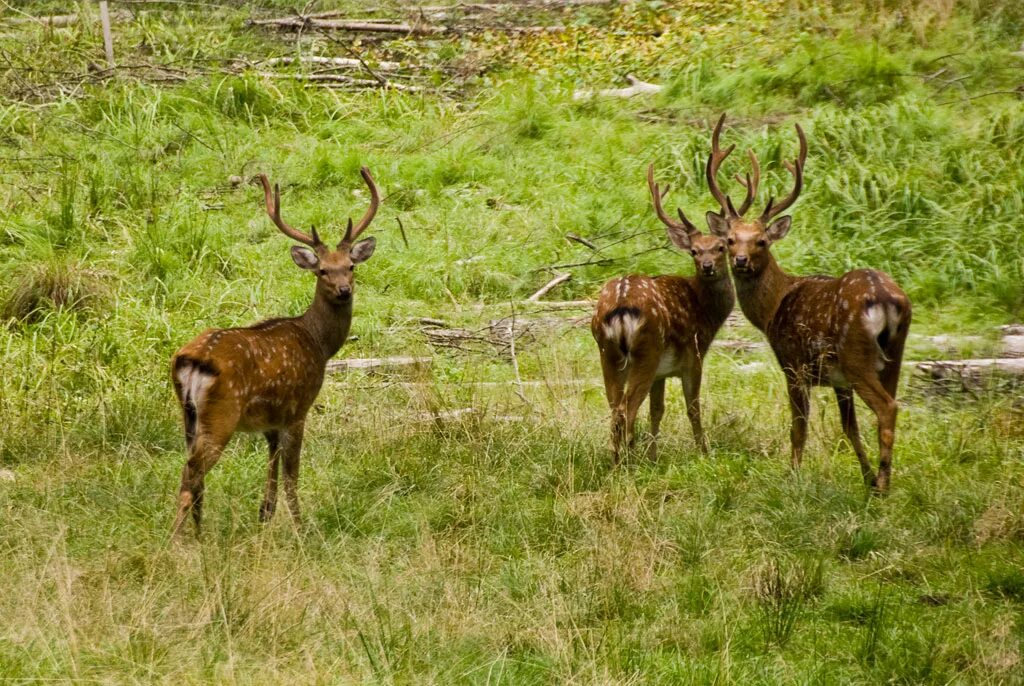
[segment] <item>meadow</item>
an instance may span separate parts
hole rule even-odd
[[[730,177],[752,147],[766,170],[761,196],[785,193],[798,122],[811,143],[804,188],[789,236],[772,250],[791,273],[835,273],[868,266],[890,272],[915,303],[908,362],[939,356],[928,334],[980,335],[963,354],[986,353],[1001,326],[1024,320],[1024,7],[1014,0],[769,0],[762,2],[517,3],[481,20],[460,4],[435,22],[472,25],[472,29],[428,36],[281,30],[247,23],[304,9],[282,0],[113,3],[116,70],[106,70],[95,3],[49,0],[0,1],[0,683],[717,683],[1024,683],[1024,405],[1019,388],[942,394],[904,375],[890,496],[870,496],[842,436],[831,390],[815,391],[807,455],[798,475],[788,467],[789,417],[783,378],[767,350],[711,348],[702,397],[711,454],[696,452],[678,384],[670,384],[658,460],[610,465],[607,410],[586,306],[560,309],[522,302],[558,272],[573,275],[545,300],[585,300],[622,273],[692,273],[692,261],[672,248],[650,206],[644,174],[652,161],[690,218],[714,208],[702,176],[712,122],[729,112]],[[208,478],[204,537],[175,546],[169,536],[185,444],[167,369],[172,352],[201,331],[302,312],[312,295],[312,278],[296,269],[250,178],[260,171],[281,183],[285,218],[336,240],[367,204],[359,166],[372,169],[385,200],[368,234],[379,240],[374,258],[357,269],[353,336],[339,357],[424,356],[433,361],[412,371],[331,373],[307,425],[299,488],[306,522],[296,530],[283,508],[267,527],[257,522],[266,462],[264,441],[240,434]],[[466,352],[431,345],[422,318],[475,332],[511,317],[540,323],[508,349],[484,344]],[[265,59],[312,55],[360,59],[359,79],[377,79],[395,61],[394,87],[326,87],[295,77],[315,73],[301,63],[268,68]],[[418,21],[404,3],[320,0],[304,10]],[[666,88],[638,98],[573,98],[574,90],[619,87],[629,73]],[[762,336],[740,318],[718,337],[756,343]],[[877,456],[873,416],[858,402],[868,455]],[[79,21],[55,28],[26,18],[67,12]],[[551,25],[558,31],[513,31],[510,27]]]

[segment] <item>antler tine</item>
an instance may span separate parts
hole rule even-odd
[[[316,248],[322,245],[315,230],[311,236],[288,225],[282,218],[280,214],[280,198],[279,185],[275,184],[272,196],[269,178],[262,172],[258,177],[263,187],[265,194],[266,211],[268,215],[282,232],[289,237],[312,248]]]
[[[710,192],[719,204],[725,216],[730,216],[729,204],[726,197],[717,184],[717,172],[723,160],[736,148],[734,143],[724,150],[720,150],[719,141],[720,135],[726,116],[723,112],[715,127],[712,137],[712,151],[708,158],[706,169],[706,176]]]
[[[794,186],[790,194],[777,204],[773,206],[771,202],[766,207],[761,219],[762,223],[766,223],[789,208],[797,199],[802,191],[803,179],[803,171],[808,149],[806,138],[802,129],[799,124],[795,124],[800,144],[800,151],[797,159],[792,162],[786,161],[784,165],[794,178]]]
[[[353,229],[350,224],[350,230],[346,232],[345,238],[342,242],[352,242],[367,228],[372,221],[378,209],[380,201],[379,192],[372,176],[368,168],[364,166],[360,171],[362,177],[369,189],[371,196],[370,206]]]
[[[754,200],[759,187],[760,179],[760,168],[758,158],[752,149],[748,151],[748,157],[752,166],[753,176],[747,173],[745,181],[737,175],[737,180],[745,187],[747,192],[744,200],[739,209],[738,213],[741,217],[748,211]]]
[[[688,234],[692,234],[698,231],[695,225],[689,221],[681,209],[677,209],[681,222],[677,222],[669,217],[665,212],[661,202],[664,196],[668,191],[668,184],[662,192],[658,185],[654,180],[654,165],[650,164],[648,168],[647,175],[648,184],[656,214],[661,222],[671,229],[682,230]]]

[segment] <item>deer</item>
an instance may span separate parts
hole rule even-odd
[[[838,403],[842,430],[855,452],[865,484],[878,494],[889,491],[897,410],[896,396],[904,348],[911,321],[911,300],[888,274],[872,269],[856,269],[837,277],[818,275],[796,276],[782,270],[770,248],[788,235],[793,218],[783,213],[794,204],[802,192],[808,144],[800,124],[795,125],[800,148],[796,158],[783,164],[793,178],[793,190],[777,204],[772,196],[758,218],[745,219],[746,203],[738,211],[716,182],[720,165],[736,146],[720,149],[719,138],[726,117],[723,113],[714,130],[706,173],[709,190],[721,209],[707,212],[707,221],[712,233],[727,240],[732,276],[741,310],[747,319],[765,335],[785,377],[791,414],[791,465],[795,471],[801,464],[807,435],[810,387],[832,386]],[[859,396],[877,418],[879,459],[877,475],[872,469],[859,434],[854,396]],[[756,154],[749,152],[755,171],[755,181],[738,179],[746,188],[748,197],[757,192],[758,166]]]
[[[663,210],[662,201],[669,189],[667,183],[663,191],[654,180],[654,164],[647,169],[648,186],[656,216],[665,225],[671,243],[693,257],[695,276],[650,276],[633,274],[609,280],[602,288],[591,323],[591,330],[599,350],[606,396],[611,412],[611,449],[614,464],[619,464],[623,441],[635,446],[635,423],[638,410],[649,395],[650,401],[650,440],[647,450],[647,459],[657,459],[657,439],[664,412],[665,381],[672,376],[681,378],[688,417],[696,444],[702,453],[708,453],[709,443],[701,424],[700,395],[703,361],[713,340],[735,304],[734,289],[728,275],[727,247],[724,238],[704,234],[677,208],[678,222]]]
[[[314,298],[304,313],[296,317],[268,319],[247,327],[206,330],[176,352],[171,361],[172,384],[183,414],[188,458],[182,474],[172,537],[179,539],[189,512],[200,535],[205,476],[218,461],[234,432],[262,432],[270,449],[264,497],[259,510],[259,521],[268,522],[275,512],[279,471],[283,473],[284,490],[295,525],[301,524],[297,485],[305,419],[322,385],[327,361],[342,347],[348,335],[352,321],[355,266],[371,258],[376,245],[373,236],[356,241],[373,220],[381,200],[371,172],[364,166],[360,173],[370,192],[369,208],[354,227],[350,217],[343,237],[333,250],[322,241],[314,226],[309,234],[292,227],[282,219],[279,185],[272,189],[265,173],[258,176],[264,191],[267,214],[281,232],[301,245],[291,246],[291,258],[298,267],[316,276]]]

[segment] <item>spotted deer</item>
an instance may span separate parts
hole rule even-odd
[[[316,278],[315,295],[307,311],[298,317],[270,319],[248,327],[207,330],[179,350],[172,358],[171,373],[175,392],[183,411],[188,458],[182,476],[173,531],[179,537],[190,510],[198,534],[200,530],[205,476],[218,460],[234,432],[263,432],[270,450],[264,499],[259,511],[259,520],[268,521],[275,512],[279,466],[283,466],[284,488],[290,511],[297,524],[301,519],[296,489],[305,418],[322,385],[327,361],[339,350],[348,336],[352,315],[355,266],[371,257],[375,248],[375,238],[355,241],[372,221],[379,205],[379,194],[368,168],[360,171],[370,193],[370,204],[361,220],[354,227],[350,218],[344,236],[334,250],[323,243],[314,227],[309,235],[292,227],[281,218],[280,189],[275,184],[272,195],[269,181],[264,173],[259,176],[265,195],[267,214],[282,233],[305,246],[292,246],[291,257],[299,268],[313,272]]]
[[[653,164],[646,174],[656,216],[666,227],[669,238],[677,247],[691,255],[695,266],[693,277],[629,275],[610,280],[602,288],[591,324],[592,332],[599,348],[607,401],[611,410],[611,447],[614,461],[618,463],[623,442],[634,445],[636,415],[645,398],[650,397],[650,438],[648,457],[655,460],[657,453],[657,438],[664,411],[665,380],[669,377],[681,377],[687,413],[697,445],[702,452],[708,452],[708,442],[701,423],[699,400],[703,360],[713,339],[735,304],[734,290],[728,275],[727,248],[722,238],[702,234],[681,210],[677,210],[679,221],[673,219],[663,210],[662,201],[669,188],[661,190],[654,180]]]
[[[857,456],[864,482],[881,493],[889,488],[897,409],[896,394],[904,346],[911,321],[911,302],[890,276],[872,269],[853,270],[838,277],[790,275],[781,269],[769,248],[788,234],[792,217],[782,214],[794,204],[801,193],[808,146],[800,125],[795,126],[800,145],[799,157],[785,165],[795,181],[792,191],[778,204],[770,197],[760,217],[745,220],[746,203],[738,211],[716,183],[718,168],[735,146],[720,150],[719,138],[725,118],[724,113],[713,131],[711,156],[706,170],[709,189],[722,210],[706,214],[712,233],[727,239],[736,294],[744,315],[765,334],[786,378],[792,418],[791,429],[792,467],[800,467],[806,439],[809,408],[809,388],[816,385],[832,386],[838,402],[842,427]],[[861,441],[855,411],[854,392],[870,407],[878,422],[879,464],[877,476],[873,471]],[[748,198],[755,193],[759,171],[755,154],[750,153],[756,180],[745,179]]]

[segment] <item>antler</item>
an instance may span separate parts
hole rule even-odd
[[[717,123],[712,136],[712,151],[708,159],[706,167],[706,174],[709,190],[721,207],[723,215],[727,217],[738,217],[740,213],[737,213],[728,196],[723,193],[719,187],[716,180],[719,167],[724,160],[735,148],[735,143],[724,150],[720,150],[719,139],[726,115],[723,113]]]
[[[738,174],[735,177],[738,182],[746,188],[746,196],[738,211],[739,216],[744,215],[749,209],[755,197],[759,187],[760,177],[760,171],[759,162],[757,157],[753,150],[748,150],[748,156],[752,165],[753,173],[753,179],[748,173],[745,179]]]
[[[787,209],[796,201],[802,190],[803,178],[803,171],[808,149],[806,138],[799,124],[795,124],[796,129],[800,143],[799,157],[792,162],[786,161],[784,165],[794,177],[794,189],[777,205],[773,205],[774,199],[770,197],[760,220],[762,224],[766,224],[773,218]]]
[[[371,196],[370,206],[354,229],[351,219],[349,219],[348,226],[344,237],[339,245],[346,243],[352,243],[369,225],[372,221],[377,211],[380,201],[379,194],[373,178],[368,168],[364,166],[360,171],[361,175],[369,189]]]
[[[313,248],[317,248],[323,245],[314,227],[311,236],[288,225],[282,218],[280,212],[280,199],[279,186],[275,183],[272,196],[269,178],[262,172],[258,177],[265,192],[266,210],[268,215],[282,232],[294,240]]]
[[[668,228],[672,229],[685,231],[688,235],[700,232],[695,225],[686,217],[681,209],[677,209],[681,222],[677,222],[669,217],[663,209],[661,201],[668,191],[670,187],[667,183],[663,191],[654,180],[654,164],[648,166],[647,179],[655,210],[658,217]]]

